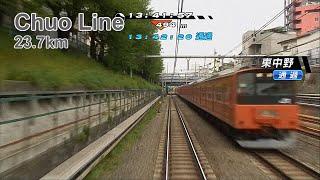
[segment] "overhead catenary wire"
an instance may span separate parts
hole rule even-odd
[[[255,37],[258,33],[262,32],[264,29],[278,18],[298,0],[295,0],[290,3],[292,4],[290,4],[283,9],[272,18],[264,24],[256,31],[250,36],[248,37],[244,40],[238,44],[232,49],[225,54],[224,56],[228,55],[229,54],[235,50],[240,46],[251,39],[251,38]],[[177,38],[175,49],[175,56],[177,56],[178,52],[178,48],[179,42]],[[177,60],[177,58],[175,58],[174,65],[173,73],[175,73],[176,64]],[[180,33],[180,28],[178,24],[177,30],[177,34]],[[183,1],[185,0],[181,0],[182,5],[180,6],[182,12],[183,5]],[[178,3],[178,8],[179,10],[179,5],[180,3]],[[178,1],[180,2],[180,0]]]
[[[261,42],[262,41],[267,38],[276,33],[275,31],[273,32],[272,32],[268,35],[261,39],[256,42],[257,43]],[[301,19],[301,18],[310,13],[311,13],[313,12],[309,11],[303,14],[297,18],[295,19],[297,20]],[[267,55],[272,55],[283,52],[285,51],[280,51],[276,53],[271,53]],[[248,46],[246,47],[242,50],[243,51],[249,48]],[[251,38],[258,34],[257,31],[254,36],[250,36]],[[249,40],[251,39],[246,39],[247,41],[244,41],[243,44],[248,41]],[[226,56],[230,53],[228,53],[223,56]],[[300,45],[295,46],[298,47],[302,45]],[[210,65],[208,64],[204,65],[206,66]],[[319,7],[315,7],[318,8],[320,7],[320,6],[317,6]],[[301,44],[304,45],[306,44]],[[242,46],[242,43],[241,44]]]
[[[229,51],[225,54],[222,56],[226,56],[233,52],[235,50],[242,45],[254,37],[259,33],[261,32],[269,25],[278,18],[288,9],[298,0],[295,0],[290,3],[292,4],[290,4],[283,9],[279,12],[277,14],[264,24],[256,31],[250,36],[246,38],[246,39],[242,41]],[[263,39],[259,41],[261,41],[270,36],[274,33],[274,32],[272,33]],[[304,16],[303,14],[302,16]]]
[[[256,43],[258,43],[262,41],[267,38],[276,33],[275,31],[271,32],[270,34],[263,38],[257,41]],[[310,11],[307,12],[295,19],[298,20],[310,13],[312,12]],[[243,51],[249,48],[249,46],[246,47],[242,50]],[[316,8],[319,8],[320,6],[318,7]]]
[[[250,36],[248,37],[244,40],[238,44],[233,48],[224,55],[227,55],[229,54],[238,48],[240,46],[251,39],[251,38],[255,37],[255,35],[259,33],[263,30],[274,21],[278,18],[298,0],[295,0],[290,3],[292,4],[290,4],[283,9],[267,22],[263,25],[256,31]]]
[[[250,36],[248,37],[236,46],[231,50],[226,53],[225,55],[224,55],[220,57],[226,56],[232,52],[240,46],[254,37],[259,33],[261,32],[273,22],[278,18],[297,1],[299,0],[295,0],[290,3],[292,4],[290,4],[283,9],[272,18],[264,24],[256,31]],[[178,49],[179,41],[177,41],[176,46],[175,57],[174,68],[173,73],[175,73],[176,63],[178,58],[176,57],[178,53]],[[272,33],[262,39],[257,42],[259,42],[265,39],[275,33],[276,32],[272,32]],[[296,19],[299,19],[311,12],[308,12],[300,16]],[[309,43],[304,43],[300,45],[296,45],[295,47],[292,48],[298,47]],[[180,33],[180,29],[181,28],[177,27],[177,33]],[[273,54],[277,54],[285,51],[280,51],[275,53],[270,53]],[[181,10],[182,11],[183,4],[183,0],[182,1]],[[205,65],[206,66],[209,64]],[[180,0],[179,1],[180,3]]]
[[[268,56],[273,56],[277,57],[282,56],[284,55],[279,55],[279,53],[287,51],[293,49],[297,47],[303,46],[316,41],[319,40],[320,40],[320,37],[318,37],[304,43],[300,44],[297,45],[289,48],[288,49],[276,52],[264,55],[263,54],[259,55],[236,55],[230,56],[232,55],[214,56],[178,56],[180,57],[174,56],[167,56],[149,55],[148,58],[160,57],[163,58],[262,58]],[[309,48],[308,50],[304,51],[303,52],[310,50]],[[298,53],[298,54],[302,53],[302,52]],[[315,49],[317,48],[312,48]]]

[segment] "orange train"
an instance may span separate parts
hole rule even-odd
[[[288,147],[294,143],[295,139],[293,131],[298,128],[298,107],[295,103],[295,86],[293,81],[274,81],[272,75],[272,70],[265,69],[251,68],[212,78],[199,82],[183,86],[177,88],[176,92],[179,96],[212,115],[218,119],[223,126],[227,129],[241,146],[252,148],[279,148]]]

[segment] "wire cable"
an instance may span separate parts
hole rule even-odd
[[[268,35],[265,37],[257,41],[256,43],[258,43],[262,41],[267,38],[276,33],[274,30],[273,32]],[[301,18],[310,13],[312,12],[310,11],[307,12],[295,19],[297,20],[301,19]],[[243,51],[249,48],[249,46],[246,47],[242,50]],[[318,7],[316,8],[319,8],[320,6]]]
[[[277,32],[271,32],[270,34],[261,39],[256,42],[257,43],[258,43],[262,41],[267,38],[276,33]],[[298,20],[310,13],[311,13],[313,12],[309,11],[303,14],[297,18],[295,19]],[[242,50],[243,51],[249,48],[249,46],[246,47]],[[315,8],[320,8],[320,6],[319,6]],[[244,44],[246,42],[245,40]],[[209,64],[205,65],[206,66]],[[280,51],[279,52],[280,54]]]
[[[260,33],[263,30],[269,25],[273,22],[278,18],[288,9],[297,1],[299,0],[295,0],[293,1],[287,6],[283,9],[267,22],[258,29],[259,30],[255,32],[250,36],[248,37],[240,43],[238,44],[233,48],[224,55],[227,55],[229,54],[238,48],[240,46],[251,39],[252,38],[256,36],[256,34]]]

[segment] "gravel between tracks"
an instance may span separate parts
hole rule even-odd
[[[158,147],[162,130],[164,124],[167,105],[167,97],[162,103],[160,111],[152,121],[147,125],[145,129],[142,133],[141,139],[140,139],[132,146],[130,150],[122,155],[120,165],[116,169],[111,172],[105,172],[101,177],[101,179],[152,179],[153,177],[155,164],[157,156],[158,151]]]
[[[256,180],[271,179],[264,172],[253,163],[252,158],[245,152],[238,147],[237,147],[226,137],[217,130],[209,121],[202,118],[193,110],[183,102],[179,98],[178,102],[185,117],[189,125],[196,137],[208,160],[218,179],[252,179]]]

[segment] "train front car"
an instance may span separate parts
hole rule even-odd
[[[289,147],[294,144],[295,138],[293,131],[298,128],[298,107],[295,103],[295,81],[277,81],[273,80],[272,71],[268,70],[254,69],[256,70],[249,70],[237,72],[234,77],[236,90],[235,96],[236,102],[234,108],[234,122],[233,126],[237,131],[236,140],[242,147],[253,148],[284,148]]]

